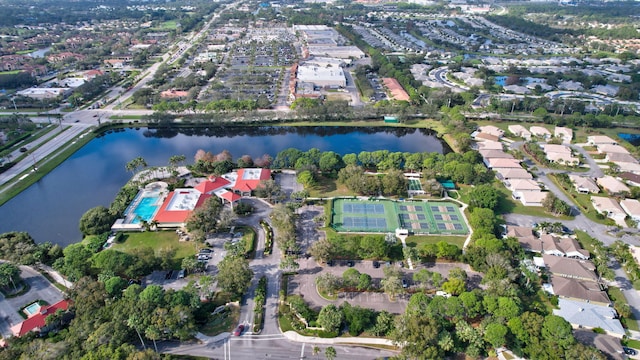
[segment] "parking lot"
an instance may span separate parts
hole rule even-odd
[[[468,276],[467,285],[468,289],[480,287],[481,274],[471,270],[468,265],[460,263],[433,263],[422,266],[415,270],[401,268],[408,286],[407,293],[397,297],[395,301],[390,301],[387,295],[381,292],[354,292],[340,293],[337,300],[331,301],[321,297],[316,290],[315,278],[324,273],[330,273],[340,277],[349,267],[346,260],[335,261],[333,266],[321,266],[313,258],[305,259],[299,259],[300,268],[297,275],[290,278],[288,285],[288,295],[297,294],[303,296],[312,308],[318,309],[331,303],[338,305],[346,301],[353,305],[358,305],[380,311],[384,310],[398,314],[404,312],[411,294],[416,290],[412,281],[413,273],[422,268],[440,273],[445,279],[452,268],[461,268],[466,271]],[[359,261],[353,261],[353,267],[360,272],[370,275],[372,279],[372,285],[379,286],[384,276],[383,269],[387,264],[381,261],[379,267],[375,268],[372,261]],[[399,263],[392,263],[388,265],[398,267]]]

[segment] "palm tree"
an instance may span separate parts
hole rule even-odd
[[[127,326],[128,326],[134,329],[138,335],[142,345],[145,350],[146,350],[146,346],[140,333],[139,329],[142,324],[141,325],[142,321],[138,314],[134,314],[128,318],[127,322]]]
[[[336,357],[337,356],[335,348],[334,348],[330,346],[325,349],[325,356],[327,360],[334,360]]]

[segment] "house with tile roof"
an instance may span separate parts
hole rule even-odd
[[[39,311],[22,322],[12,327],[11,330],[16,337],[21,337],[32,331],[40,331],[46,328],[46,318],[56,313],[58,310],[63,311],[67,311],[69,307],[70,303],[68,300],[62,300],[52,305],[42,305],[39,310]]]
[[[545,127],[537,126],[531,126],[530,129],[531,135],[546,139],[550,139],[551,137],[551,132],[547,129]]]
[[[635,221],[640,224],[640,201],[639,201],[635,199],[625,199],[621,201],[620,202],[620,206],[628,215],[633,221]]]
[[[597,184],[605,190],[612,195],[614,194],[629,193],[630,189],[624,183],[609,175],[604,176],[596,179]]]
[[[595,266],[590,260],[581,260],[551,255],[543,254],[542,256],[545,264],[549,272],[554,275],[569,278],[595,282],[599,279],[595,272]]]
[[[549,234],[542,234],[540,237],[544,254],[588,260],[591,254],[586,250],[582,249],[578,242],[574,239],[569,237],[559,237]]]
[[[618,318],[618,315],[614,308],[606,306],[565,299],[560,299],[558,304],[559,309],[554,309],[553,314],[561,317],[570,323],[575,328],[585,328],[590,329],[599,328],[604,330],[607,334],[618,337],[623,337],[626,332]]]
[[[592,136],[588,136],[587,139],[587,143],[590,145],[596,146],[608,144],[612,145],[616,145],[619,143],[615,140],[614,140],[607,136],[601,135],[596,135]]]
[[[583,302],[595,303],[606,306],[610,305],[611,302],[607,294],[603,289],[602,285],[596,282],[590,281],[585,281],[557,276],[552,275],[549,282],[553,293],[561,298],[572,300],[577,300]]]
[[[600,213],[616,221],[617,224],[624,227],[627,225],[624,220],[627,214],[624,210],[618,203],[616,200],[608,197],[603,197],[591,196],[591,202],[595,210]]]
[[[267,169],[259,168],[244,168],[238,170],[237,174],[237,178],[235,183],[232,188],[233,191],[241,195],[246,196],[250,196],[252,192],[260,186],[261,182],[271,179],[271,170]]]
[[[531,132],[523,126],[521,125],[509,125],[508,128],[509,132],[518,137],[524,138],[525,140],[529,140],[531,137]]]
[[[520,179],[528,179],[530,180],[534,178],[529,172],[522,168],[497,168],[495,170],[497,178],[502,181],[506,181]]]
[[[569,175],[570,180],[573,182],[575,187],[578,192],[583,194],[594,193],[599,193],[600,189],[596,183],[592,178],[582,176],[574,175]]]
[[[561,138],[563,143],[571,143],[571,142],[573,138],[573,130],[569,128],[565,127],[560,127],[556,126],[554,130],[554,136],[560,138]]]

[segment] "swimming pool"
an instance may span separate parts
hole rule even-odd
[[[36,302],[35,302],[24,308],[24,312],[29,316],[32,316],[38,313],[39,311],[41,306]]]
[[[153,217],[158,209],[159,205],[157,205],[159,197],[143,197],[138,204],[133,210],[133,214],[135,214],[135,217],[132,221],[133,224],[136,224],[143,220],[146,221],[150,221]]]

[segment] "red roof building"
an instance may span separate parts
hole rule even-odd
[[[170,192],[158,211],[154,217],[155,221],[162,225],[167,226],[184,224],[195,208],[199,207],[212,195],[208,194],[202,194],[199,190],[191,191],[192,189],[177,189],[174,191]]]
[[[27,319],[11,328],[15,336],[19,337],[24,335],[34,330],[40,330],[46,326],[46,318],[51,315],[56,313],[56,311],[61,310],[65,311],[68,310],[70,303],[66,300],[62,300],[52,305],[45,305],[41,306],[40,311]]]
[[[219,197],[233,205],[233,203],[234,203],[242,198],[241,196],[233,192],[230,191],[226,191],[220,194],[219,193]]]
[[[230,184],[229,181],[221,177],[211,177],[207,180],[202,182],[194,187],[199,191],[204,194],[209,194]]]
[[[255,168],[244,168],[238,170],[236,182],[232,189],[242,194],[250,194],[254,190],[259,187],[260,183],[265,180],[271,179],[271,172],[269,169]]]

